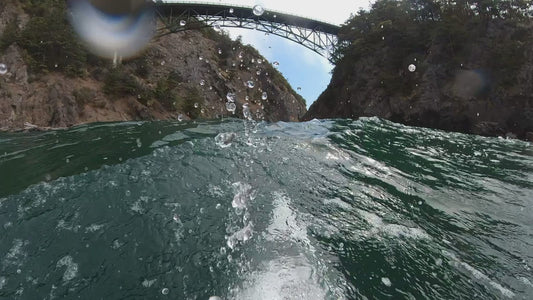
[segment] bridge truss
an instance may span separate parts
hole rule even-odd
[[[337,43],[338,26],[331,24],[306,18],[278,12],[266,11],[260,16],[254,15],[252,7],[239,7],[207,3],[184,3],[156,2],[155,7],[156,13],[164,27],[158,29],[158,36],[202,27],[227,28],[242,28],[255,30],[282,37],[297,43],[329,59]]]

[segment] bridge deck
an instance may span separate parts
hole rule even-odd
[[[251,19],[284,24],[321,31],[321,32],[334,35],[338,34],[340,27],[336,25],[299,16],[279,12],[275,12],[266,10],[263,15],[259,16],[253,15],[253,7],[233,6],[225,4],[203,3],[173,2],[168,2],[156,1],[155,6],[160,15],[169,16],[173,15],[175,16],[192,10],[196,11],[200,14],[205,15],[220,16],[226,18],[240,18]],[[233,9],[233,13],[228,12],[231,7]]]

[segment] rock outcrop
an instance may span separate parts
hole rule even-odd
[[[380,1],[371,12],[363,14],[344,26],[344,31],[355,36],[343,56],[336,64],[330,84],[301,120],[317,118],[356,118],[364,116],[374,116],[405,124],[489,136],[505,136],[531,139],[533,132],[533,23],[529,20],[516,21],[502,18],[495,18],[484,23],[471,18],[453,25],[429,19],[423,22],[408,17],[398,3],[399,17],[389,12],[396,10],[397,4]],[[465,38],[456,42],[458,34],[464,34]],[[358,25],[357,20],[369,20],[363,25]],[[413,11],[421,18],[421,11]],[[453,30],[454,35],[447,34]]]
[[[67,57],[68,62],[57,59],[54,64],[50,62],[51,56],[42,59],[30,51],[40,51],[30,39],[34,36],[26,30],[32,24],[32,10],[26,10],[16,1],[6,1],[0,7],[0,48],[0,63],[7,65],[8,72],[0,77],[0,129],[8,131],[32,128],[66,127],[82,123],[135,120],[186,119],[209,119],[223,117],[242,117],[242,106],[247,103],[255,118],[270,121],[298,121],[306,112],[305,101],[290,86],[277,70],[254,49],[211,29],[192,30],[163,36],[155,39],[139,57],[124,61],[119,66],[113,66],[112,62],[97,58],[88,53],[82,53],[80,61],[73,61],[74,57]],[[236,112],[227,111],[226,105],[228,93],[235,93]],[[46,45],[48,37],[53,38],[54,32],[43,34],[41,44]],[[253,87],[249,86],[248,81],[253,82]]]

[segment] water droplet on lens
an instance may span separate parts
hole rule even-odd
[[[246,96],[245,99],[247,101],[249,101],[249,96]]]
[[[230,93],[227,93],[226,97],[229,102],[234,102],[236,101],[236,97],[235,93],[228,92]]]
[[[411,73],[412,72],[416,71],[416,66],[414,64],[410,64],[408,67],[408,69]]]
[[[179,114],[177,118],[177,119],[179,122],[183,121],[183,115],[181,114]]]
[[[217,203],[215,207],[216,210],[217,208],[217,210],[221,208],[221,204],[219,203]]]
[[[246,102],[244,105],[243,103],[243,115],[245,119],[252,120],[252,114],[250,110],[249,106]]]
[[[161,61],[161,66],[164,66],[165,65],[165,61]]]
[[[136,144],[139,149],[140,147],[141,149],[142,145],[140,138],[137,138],[136,140]]]
[[[262,97],[262,100],[267,100],[268,96],[266,92],[263,92],[262,95],[261,99]]]
[[[167,288],[163,288],[161,291],[162,294],[164,295],[168,295],[169,293],[169,289]]]
[[[199,104],[198,103],[194,103],[194,108],[198,108],[199,106]]]
[[[300,91],[303,89],[301,87],[297,87],[297,90]]]
[[[222,54],[222,50],[220,49],[218,49],[218,54],[221,55]]]
[[[255,5],[253,8],[253,14],[257,16],[259,16],[263,15],[264,11],[264,8],[260,5]]]
[[[233,14],[234,13],[234,9],[232,8],[230,8],[229,11],[229,13]]]
[[[201,86],[204,86],[205,84],[205,80],[201,80],[200,83]]]
[[[238,55],[239,59],[242,59],[243,57],[243,53],[241,52],[240,51]]]
[[[279,66],[279,62],[278,61],[274,61],[273,64],[276,68],[277,67]]]
[[[262,64],[262,59],[257,59],[257,64]]]
[[[0,75],[4,75],[6,74],[8,70],[6,65],[2,63],[1,65],[0,63]]]
[[[227,102],[226,105],[226,109],[231,112],[235,112],[236,107],[235,103],[231,102]]]
[[[180,26],[185,26],[186,25],[186,21],[185,20],[181,20],[180,22]]]
[[[218,296],[210,296],[208,300],[223,300]]]
[[[203,59],[203,57],[201,56],[199,56],[199,60],[202,61]]]
[[[246,84],[248,88],[252,88],[251,89],[255,87],[255,85],[253,81],[249,80]]]

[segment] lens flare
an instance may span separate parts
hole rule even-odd
[[[144,1],[137,1],[133,0],[125,1],[120,1],[120,6],[115,5],[107,7],[105,4],[101,5],[97,5],[99,1],[77,0],[73,0],[69,2],[70,12],[69,16],[71,23],[80,37],[86,44],[90,51],[97,55],[108,58],[128,58],[136,55],[144,49],[152,38],[154,34],[156,26],[153,12],[150,6],[146,5]]]

